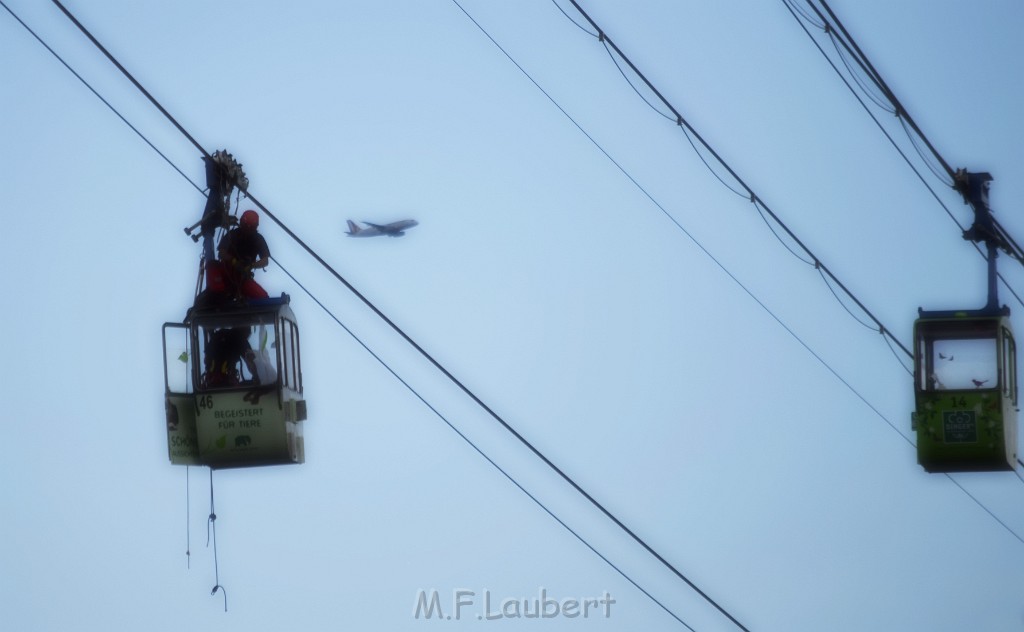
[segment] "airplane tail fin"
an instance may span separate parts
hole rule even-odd
[[[347,220],[348,227],[349,229],[348,233],[350,236],[354,236],[359,233],[361,229],[351,220]]]

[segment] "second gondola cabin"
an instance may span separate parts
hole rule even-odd
[[[286,294],[280,297],[249,301],[249,305],[228,309],[193,309],[184,323],[164,324],[165,399],[169,459],[176,465],[205,465],[215,469],[298,463],[304,462],[303,422],[306,418],[306,405],[303,395],[298,328]]]
[[[929,472],[990,471],[1013,470],[1017,461],[1017,424],[1018,400],[1015,344],[1009,321],[1009,309],[997,309],[966,311],[921,311],[914,325],[915,363],[915,411],[912,418],[917,437],[918,462]]]

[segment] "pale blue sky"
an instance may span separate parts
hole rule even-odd
[[[880,336],[849,317],[814,270],[785,251],[748,201],[722,187],[673,124],[640,101],[598,42],[568,21],[551,0],[458,1],[570,116],[664,208],[864,398],[856,396],[734,283],[448,0],[381,2],[66,2],[66,6],[209,151],[226,147],[244,163],[255,196],[515,428],[752,631],[1024,629],[1024,483],[1012,473],[955,476],[991,515],[945,476],[924,474],[910,444],[911,379]],[[467,445],[323,313],[275,264],[257,279],[273,294],[288,292],[301,325],[308,417],[303,465],[216,473],[220,583],[228,589],[229,613],[214,595],[213,552],[206,548],[207,471],[191,470],[191,569],[186,568],[185,469],[169,465],[165,446],[160,325],[182,317],[194,290],[200,248],[181,232],[201,213],[203,198],[9,16],[0,10],[0,208],[0,264],[6,272],[2,385],[7,452],[0,467],[0,610],[10,630],[516,629],[655,630],[685,629],[548,516]],[[581,1],[581,5],[750,186],[905,345],[918,309],[981,307],[985,264],[839,80],[781,2]],[[923,129],[952,165],[993,173],[992,207],[1011,235],[1024,240],[1021,64],[1024,5],[1014,1],[834,0],[831,5]],[[266,219],[271,252],[437,409],[598,550],[697,631],[737,629],[594,510],[423,360]],[[3,1],[195,182],[203,182],[201,156],[49,2]],[[609,618],[478,621],[482,597],[535,599],[541,589],[555,599],[614,597]],[[478,600],[459,621],[423,621],[412,616],[418,592],[437,589],[447,610],[456,590],[473,590]],[[406,217],[421,222],[402,239],[348,240],[344,220],[388,221]],[[967,206],[924,171],[941,199],[962,223],[970,222]],[[1020,294],[1024,269],[1003,257],[1000,269]],[[894,116],[874,112],[904,147],[909,147]],[[1019,330],[1024,307],[1003,290]]]

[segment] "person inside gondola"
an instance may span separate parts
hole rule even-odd
[[[252,360],[253,352],[248,339],[250,328],[244,326],[238,327],[217,329],[211,333],[205,349],[203,383],[204,388],[222,388],[236,386],[241,383],[239,368],[241,360],[246,361],[249,371],[253,374]]]
[[[270,252],[266,241],[258,231],[259,215],[253,210],[247,210],[241,215],[238,225],[221,238],[218,248],[219,260],[227,291],[233,295],[252,299],[267,298],[268,294],[253,278],[253,270],[265,268],[269,262]]]

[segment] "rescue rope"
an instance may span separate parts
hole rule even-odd
[[[190,547],[191,549],[190,540],[190,466],[186,465],[186,554],[187,568],[190,569]]]
[[[215,585],[211,591],[211,595],[215,595],[219,590],[223,593],[224,603],[224,611],[227,612],[227,600],[226,589],[220,584],[219,577],[219,570],[216,537],[216,516],[214,506],[213,468],[210,469],[210,512],[207,527],[207,548],[212,540],[213,545],[213,549],[215,576]]]

